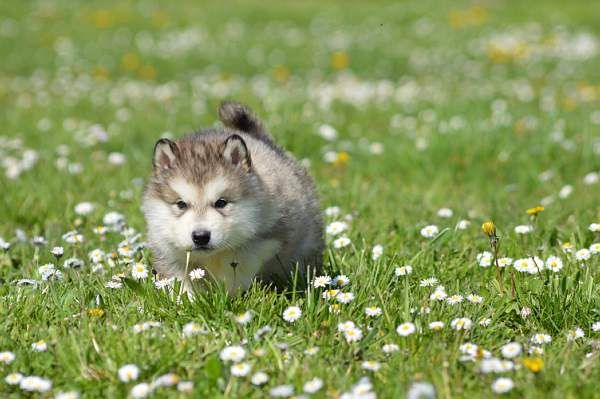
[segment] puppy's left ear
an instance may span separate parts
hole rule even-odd
[[[226,139],[223,145],[222,154],[225,160],[249,173],[252,165],[250,154],[246,145],[242,137],[236,134],[233,134]]]

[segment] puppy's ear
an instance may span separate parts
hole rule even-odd
[[[222,154],[225,160],[249,173],[251,169],[251,159],[250,154],[244,141],[241,136],[234,134],[227,138],[223,144]]]
[[[177,157],[178,151],[177,145],[172,141],[166,138],[162,138],[157,141],[154,148],[153,165],[155,170],[158,171],[166,169],[172,169],[175,165]]]

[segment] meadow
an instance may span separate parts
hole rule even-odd
[[[579,1],[484,2],[452,1],[297,1],[205,2],[6,0],[0,6],[0,397],[94,398],[99,397],[185,397],[459,398],[466,397],[599,398],[600,367],[600,3]],[[241,297],[227,296],[221,286],[205,291],[194,302],[178,295],[180,282],[154,276],[140,203],[155,141],[218,124],[217,107],[225,98],[247,103],[265,122],[275,139],[305,164],[318,185],[325,223],[324,275],[292,284],[283,294],[257,283]]]

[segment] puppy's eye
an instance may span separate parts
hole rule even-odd
[[[178,200],[175,204],[180,210],[184,210],[188,208],[188,204],[182,200]]]
[[[228,203],[228,201],[222,198],[220,198],[215,202],[214,207],[217,208],[224,208]]]

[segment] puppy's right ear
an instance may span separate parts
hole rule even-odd
[[[174,142],[166,138],[162,138],[157,141],[154,148],[153,165],[155,170],[172,169],[175,165],[176,160],[178,152],[178,148]]]

